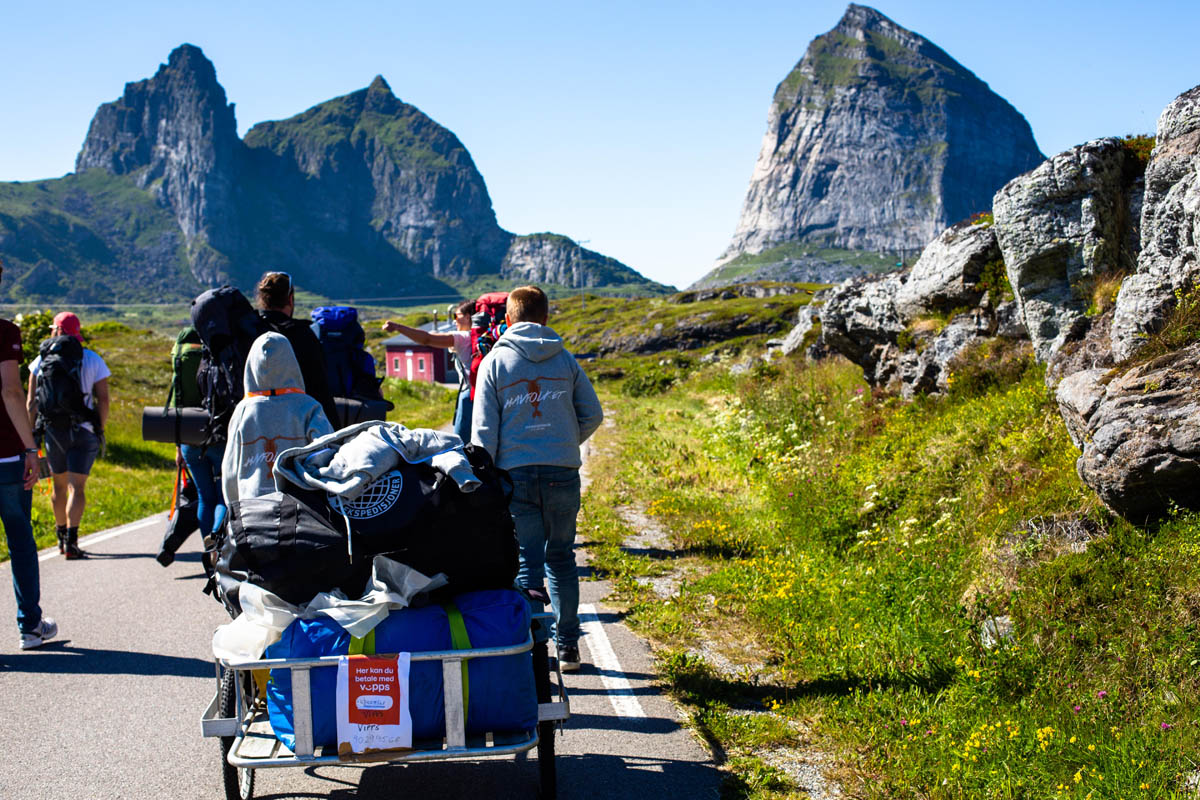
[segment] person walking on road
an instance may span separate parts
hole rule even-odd
[[[580,446],[599,426],[604,415],[594,388],[556,332],[547,326],[549,305],[546,295],[536,286],[526,286],[509,293],[506,308],[507,330],[483,359],[478,372],[472,424],[472,442],[486,448],[499,468],[509,471],[515,485],[510,509],[516,528],[520,550],[519,586],[540,591],[548,571],[549,593],[555,616],[555,635],[560,669],[570,672],[580,669],[579,583],[574,550],[577,516],[580,506]]]
[[[100,451],[104,427],[108,418],[110,399],[107,379],[112,374],[100,355],[84,347],[79,318],[71,312],[62,312],[54,317],[51,337],[41,344],[39,356],[31,363],[27,407],[35,434],[44,438],[45,450],[52,475],[52,505],[61,553],[69,560],[86,558],[87,554],[78,547],[78,531],[86,505],[86,483],[93,464]]]
[[[259,315],[267,324],[270,329],[283,335],[290,343],[302,375],[304,392],[319,402],[327,418],[331,423],[336,423],[339,418],[333,395],[329,385],[324,352],[318,339],[308,322],[293,317],[295,303],[293,282],[289,273],[275,271],[264,273],[256,287],[257,300],[260,307]]]
[[[0,320],[0,395],[3,399],[4,413],[0,418],[0,522],[3,526],[10,557],[20,636],[19,645],[22,650],[39,647],[58,634],[58,627],[54,620],[42,614],[40,606],[40,580],[38,554],[31,526],[32,488],[38,479],[38,454],[26,408],[19,369],[22,350],[20,329],[9,320]],[[4,267],[0,261],[0,277]]]
[[[471,332],[471,317],[475,305],[473,300],[467,300],[458,305],[454,314],[456,329],[444,334],[434,333],[387,320],[382,327],[384,332],[402,334],[420,345],[450,349],[455,357],[455,366],[459,376],[459,390],[453,424],[453,432],[465,442],[469,442],[471,437],[472,401],[470,395],[469,372],[472,355]]]

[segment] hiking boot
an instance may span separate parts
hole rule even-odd
[[[88,554],[78,547],[78,528],[68,528],[65,541],[65,547],[64,556],[65,560],[78,560],[88,558]]]
[[[25,650],[36,648],[41,646],[58,634],[58,627],[54,620],[48,617],[43,616],[37,627],[31,633],[21,633],[20,649]]]
[[[565,646],[558,649],[558,659],[559,667],[562,672],[579,672],[581,665],[581,661],[580,652],[577,646]]]
[[[58,551],[61,555],[65,553],[67,530],[66,526],[57,526],[56,530],[58,549]]]

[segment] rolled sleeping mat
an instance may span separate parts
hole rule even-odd
[[[144,441],[194,445],[203,445],[205,441],[205,433],[209,420],[209,413],[204,408],[184,407],[165,408],[156,406],[144,407],[142,415],[142,436]]]
[[[361,422],[375,420],[382,421],[386,420],[386,415],[394,406],[390,401],[380,398],[354,397],[335,397],[334,400],[340,420],[331,421],[336,427],[341,428]]]

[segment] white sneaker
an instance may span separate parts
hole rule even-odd
[[[44,616],[33,632],[21,634],[20,649],[24,650],[36,648],[41,646],[58,634],[58,627],[55,621],[48,617]]]

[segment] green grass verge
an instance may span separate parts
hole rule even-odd
[[[787,362],[731,378],[724,369],[678,369],[673,382],[658,394],[621,391],[640,369],[634,363],[599,384],[617,427],[600,432],[601,461],[585,504],[581,530],[594,544],[596,569],[613,580],[631,623],[656,641],[663,677],[688,707],[695,727],[730,756],[727,797],[793,797],[797,787],[758,756],[766,748],[795,746],[801,739],[835,755],[842,784],[855,797],[1176,797],[1196,765],[1200,599],[1200,515],[1178,513],[1155,531],[1139,529],[1107,514],[1074,474],[1076,455],[1038,368],[1030,365],[1000,381],[963,380],[948,398],[906,404],[872,395],[855,368],[834,361],[813,367]],[[631,527],[613,508],[638,506],[666,528],[677,551],[670,560],[626,554],[619,545]],[[676,596],[663,600],[638,580],[682,565],[688,570]],[[985,627],[1007,616],[1016,635],[989,648]]]

